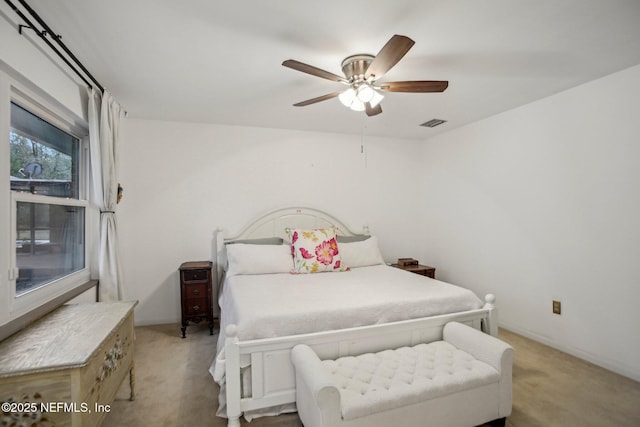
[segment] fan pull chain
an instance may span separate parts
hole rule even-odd
[[[365,122],[365,117],[363,114],[361,117],[361,145],[360,150],[361,148],[361,153],[364,157],[364,168],[367,169],[368,167],[368,158],[367,154],[368,154],[365,148],[364,134]]]

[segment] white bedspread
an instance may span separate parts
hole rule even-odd
[[[239,340],[246,340],[291,335],[398,321],[482,308],[482,302],[473,292],[460,287],[384,265],[356,268],[348,272],[335,273],[299,274],[238,275],[227,278],[219,299],[221,310],[221,332],[218,341],[217,356],[211,371],[217,383],[223,381],[224,373],[223,361],[224,329],[229,324],[236,324]]]

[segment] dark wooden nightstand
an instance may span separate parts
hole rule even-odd
[[[428,266],[424,265],[413,265],[401,266],[397,264],[392,264],[392,267],[398,268],[418,274],[423,275],[435,279],[435,267]]]
[[[214,320],[212,306],[213,295],[212,292],[212,263],[208,261],[201,261],[197,262],[186,262],[181,265],[179,269],[180,273],[180,284],[182,315],[182,338],[186,337],[186,329],[189,321],[198,323],[206,319],[209,323],[210,335],[213,335]]]

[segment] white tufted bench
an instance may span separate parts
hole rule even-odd
[[[489,422],[496,426],[505,426],[505,418],[511,413],[512,400],[511,392],[514,351],[508,344],[463,324],[452,322],[444,326],[443,340],[398,349],[321,361],[310,347],[300,344],[291,351],[296,373],[296,398],[299,415],[305,427],[385,427],[389,426],[454,427],[474,426]]]

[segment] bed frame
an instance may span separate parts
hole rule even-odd
[[[429,342],[442,339],[442,331],[446,322],[459,321],[497,337],[497,314],[494,295],[488,294],[485,298],[485,306],[480,309],[376,325],[273,338],[241,341],[238,337],[236,325],[225,325],[225,380],[228,427],[240,427],[239,417],[245,412],[287,404],[295,403],[295,375],[289,352],[297,344],[304,343],[312,347],[321,359],[331,359],[404,346],[412,346],[422,342]],[[224,229],[218,228],[215,233],[216,263],[218,284],[222,275],[223,252],[224,242],[233,240],[269,237],[280,237],[287,240],[285,228],[321,228],[331,226],[337,228],[339,235],[349,236],[368,235],[369,231],[365,224],[362,233],[354,233],[340,221],[326,212],[311,208],[284,208],[266,214],[258,218],[237,235],[228,238],[224,236]],[[242,396],[241,377],[247,365],[251,371],[251,396]]]

